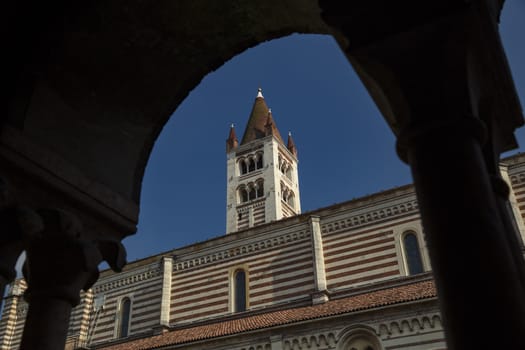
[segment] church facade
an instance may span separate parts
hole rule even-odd
[[[438,302],[413,185],[407,185],[301,214],[297,149],[291,136],[284,142],[263,96],[259,90],[242,139],[238,141],[233,125],[226,141],[227,165],[226,235],[129,263],[120,274],[104,270],[94,286],[82,295],[81,302],[72,312],[66,349],[199,349],[270,350],[327,349],[353,350],[406,349],[446,349]],[[20,278],[9,288],[0,323],[0,349],[18,349],[27,308],[23,295],[27,284]],[[513,214],[520,245],[524,240],[525,190],[525,155],[518,154],[503,161],[500,167],[503,178],[512,186],[508,210]]]

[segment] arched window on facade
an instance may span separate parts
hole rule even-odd
[[[259,169],[263,168],[263,158],[262,154],[258,154],[257,157],[257,161],[256,168]]]
[[[248,170],[247,171],[247,166],[245,160],[243,159],[242,158],[239,162],[239,167],[240,173],[241,175],[246,174]]]
[[[250,158],[248,162],[248,172],[251,172],[255,170],[255,166],[256,166],[255,162],[253,158]]]
[[[247,305],[247,299],[246,276],[246,272],[242,269],[238,269],[234,271],[233,280],[234,285],[233,292],[233,312],[241,312],[246,311]]]
[[[290,192],[289,190],[287,199],[286,201],[290,207],[294,208],[295,201],[294,194],[291,190]]]
[[[257,198],[260,198],[264,196],[264,185],[262,181],[258,181],[257,184],[257,192],[256,194]]]
[[[380,350],[381,348],[380,341],[373,332],[367,328],[357,329],[349,332],[341,337],[341,341],[342,345],[341,349],[348,350]]]
[[[252,186],[249,191],[249,200],[252,200],[256,198],[256,191],[254,187]]]
[[[117,338],[127,337],[129,333],[129,328],[131,312],[131,302],[130,298],[126,297],[121,300],[119,310],[118,319]]]
[[[406,232],[403,237],[403,245],[408,275],[418,274],[424,272],[421,256],[420,250],[416,234],[413,232]]]
[[[245,186],[244,185],[238,188],[238,202],[243,203],[248,201],[248,192]]]

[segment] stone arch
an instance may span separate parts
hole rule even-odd
[[[383,348],[375,330],[372,327],[364,325],[356,325],[345,328],[339,334],[337,338],[337,350],[382,350]]]

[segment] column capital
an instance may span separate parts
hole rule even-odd
[[[125,263],[125,251],[121,243],[102,240],[91,240],[84,235],[82,222],[74,214],[58,209],[40,209],[36,211],[43,224],[40,231],[26,240],[24,244],[27,254],[26,261],[23,268],[23,272],[29,286],[25,297],[30,301],[35,298],[56,298],[68,301],[73,306],[77,305],[80,300],[79,295],[80,289],[87,290],[97,281],[99,273],[98,266],[105,259],[114,270],[120,271]]]
[[[396,147],[397,153],[401,160],[407,163],[409,162],[407,154],[408,150],[418,146],[422,143],[432,143],[437,147],[442,147],[444,144],[453,140],[462,139],[470,137],[476,139],[481,146],[485,144],[488,138],[487,129],[484,122],[479,119],[470,116],[466,116],[461,118],[441,120],[429,120],[408,125],[401,130],[397,138]]]

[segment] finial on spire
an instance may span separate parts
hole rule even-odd
[[[288,140],[287,147],[290,152],[297,157],[297,149],[293,140],[291,131],[289,131],[288,134]]]
[[[234,128],[234,123],[231,123],[231,128]]]
[[[235,131],[234,127],[234,123],[231,123],[231,127],[229,133],[228,139],[226,141],[226,152],[229,153],[230,151],[238,146],[238,142]]]
[[[262,94],[262,90],[259,86],[258,91],[257,98],[264,98],[264,96]]]
[[[269,115],[270,114],[272,114],[272,110],[270,107],[268,110]]]

